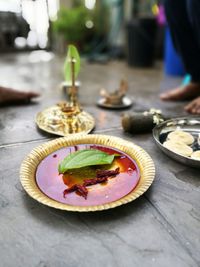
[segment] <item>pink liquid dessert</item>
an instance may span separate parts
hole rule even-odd
[[[104,146],[87,144],[83,144],[74,146],[63,148],[47,156],[38,166],[36,173],[36,181],[38,186],[43,193],[49,197],[59,202],[74,206],[91,206],[105,204],[118,200],[131,192],[137,185],[140,178],[139,169],[135,161],[131,159],[128,155],[119,150]],[[98,149],[109,154],[119,154],[120,156],[115,158],[111,166],[99,167],[106,169],[110,168],[114,169],[118,167],[120,168],[120,174],[113,178],[109,178],[106,183],[98,184],[87,187],[88,191],[87,199],[85,199],[75,192],[69,193],[64,198],[63,194],[64,190],[75,184],[80,184],[84,182],[84,179],[93,178],[96,171],[94,167],[81,168],[63,175],[58,173],[58,164],[69,154],[81,149]]]

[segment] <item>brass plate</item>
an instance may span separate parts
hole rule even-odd
[[[117,137],[102,135],[84,135],[82,136],[73,136],[55,139],[55,140],[45,143],[32,150],[30,154],[26,157],[22,163],[20,170],[20,177],[21,183],[26,192],[34,199],[41,203],[51,207],[63,210],[72,211],[84,212],[105,210],[119,206],[125,204],[134,200],[140,196],[149,188],[153,181],[155,176],[155,169],[153,161],[149,155],[141,148],[133,143],[129,142]],[[110,203],[101,205],[93,206],[73,206],[58,202],[50,198],[41,192],[36,183],[35,176],[36,170],[38,165],[45,157],[59,149],[68,146],[73,146],[78,144],[96,144],[108,146],[121,150],[135,160],[139,168],[141,176],[139,181],[135,189],[130,193],[122,198]]]
[[[55,106],[50,107],[38,113],[36,117],[36,123],[39,128],[46,132],[61,136],[67,136],[71,134],[86,134],[92,131],[92,130],[95,126],[95,121],[92,115],[84,111],[83,111],[76,116],[78,124],[78,127],[71,132],[67,124],[66,123],[66,119],[64,118],[64,114],[61,110],[60,107],[55,105]]]

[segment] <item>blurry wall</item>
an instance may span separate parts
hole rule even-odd
[[[43,49],[49,47],[49,19],[55,19],[59,8],[59,0],[0,0],[0,52],[10,51],[36,49]],[[72,1],[66,1],[68,4]]]
[[[60,1],[60,6],[63,6],[72,7],[73,1],[74,0],[60,0],[59,3]]]

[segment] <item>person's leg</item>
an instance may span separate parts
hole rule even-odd
[[[189,19],[194,33],[194,37],[197,42],[198,42],[199,49],[200,51],[200,1],[198,0],[187,0],[187,7]],[[200,78],[197,79],[200,80]]]
[[[200,48],[200,1],[198,0],[187,0],[187,5],[189,17],[193,30],[194,33],[195,31],[195,37],[197,42]],[[200,114],[200,97],[198,97],[186,106],[185,109],[187,111],[194,114]],[[199,81],[200,79],[200,77],[197,77],[197,81]]]
[[[196,32],[191,23],[192,9],[190,5],[194,0],[165,0],[165,8],[169,26],[171,31],[173,41],[177,50],[181,57],[183,61],[186,71],[191,74],[192,78],[192,82],[186,86],[182,86],[166,93],[161,95],[161,100],[184,100],[196,97],[196,96],[200,95],[200,47],[197,41]]]
[[[200,97],[198,97],[195,99],[186,106],[185,105],[185,110],[190,113],[195,114],[200,114]]]
[[[195,83],[196,81],[200,82],[200,47],[197,41],[200,32],[199,25],[194,25],[200,22],[199,14],[200,16],[200,4],[199,0],[165,0],[165,8],[169,26],[175,46],[183,61],[186,70],[192,77],[192,79]]]

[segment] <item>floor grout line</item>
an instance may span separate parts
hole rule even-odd
[[[27,141],[13,143],[0,145],[0,148],[14,147],[17,146],[30,143],[36,143],[44,140],[45,141],[49,141],[53,139],[54,138],[41,138],[43,139],[38,139]]]
[[[12,143],[8,144],[10,143],[0,145],[0,149],[2,148],[13,147],[25,144],[32,143],[36,143],[42,141],[48,141],[53,140],[57,138],[59,138],[59,136],[53,137],[53,136],[51,137],[46,137],[39,139],[25,141]],[[95,131],[94,134],[105,133],[115,130],[120,130],[123,128],[120,126],[115,126],[117,127],[107,128],[109,129],[97,130]]]

